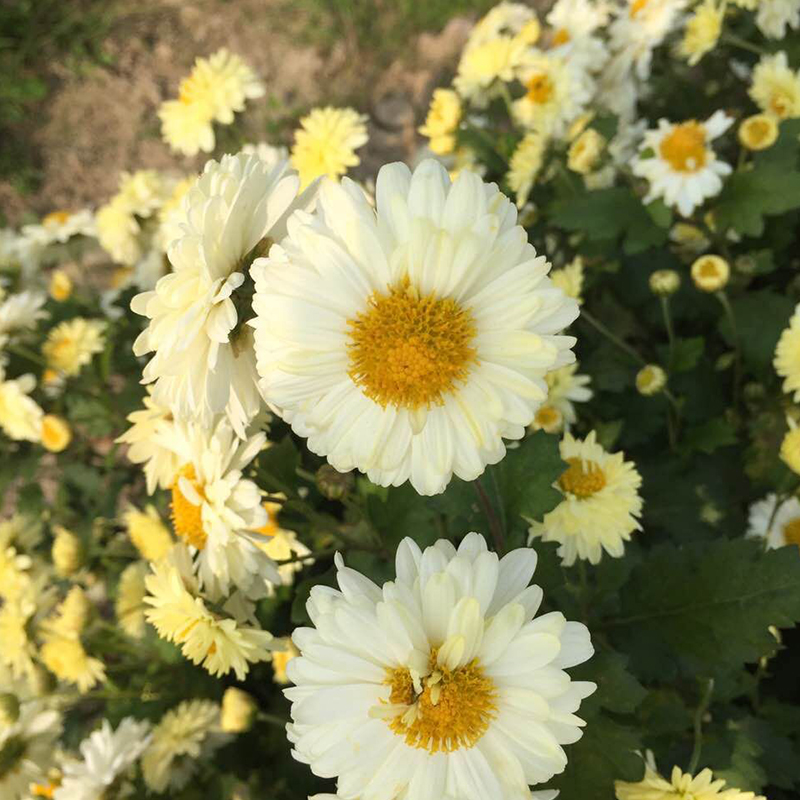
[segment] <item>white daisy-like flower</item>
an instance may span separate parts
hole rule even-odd
[[[787,32],[787,27],[796,30],[800,27],[800,0],[760,0],[757,6],[756,23],[758,27],[765,36],[775,39],[783,39]]]
[[[591,376],[576,374],[579,366],[576,362],[547,374],[548,394],[547,402],[538,409],[533,425],[534,429],[542,429],[552,433],[570,430],[577,420],[577,415],[574,404],[586,402],[592,398],[593,392],[589,387]]]
[[[35,378],[32,374],[26,374],[14,379],[5,379],[5,368],[0,363],[0,428],[11,439],[37,442],[41,439],[42,431],[42,422],[44,413],[38,404],[29,396],[37,384]]]
[[[752,504],[749,511],[747,537],[763,539],[766,547],[772,549],[788,545],[800,546],[800,501],[795,495],[781,501],[776,494],[772,493],[765,498]]]
[[[262,504],[260,491],[255,483],[243,477],[242,472],[263,447],[267,437],[262,432],[244,441],[238,439],[225,420],[221,420],[211,431],[193,425],[179,424],[159,438],[161,444],[174,450],[181,465],[172,482],[172,520],[175,533],[198,552],[198,571],[203,589],[215,599],[228,595],[234,587],[248,597],[263,597],[268,591],[267,580],[277,583],[280,579],[274,563],[257,544],[257,539],[253,532],[267,524],[268,516]]]
[[[144,753],[141,761],[143,776],[147,787],[153,792],[162,793],[169,789],[174,791],[182,789],[197,770],[199,762],[207,762],[217,749],[232,738],[220,729],[220,707],[218,703],[204,699],[193,699],[183,702],[166,713],[153,731],[151,741]]]
[[[581,113],[591,98],[592,86],[586,79],[585,73],[558,57],[543,53],[532,52],[525,57],[518,70],[518,76],[527,93],[513,103],[513,113],[518,122],[526,127],[534,129],[545,135],[563,136],[570,122]]]
[[[605,2],[594,0],[557,0],[546,18],[553,30],[548,53],[562,59],[573,67],[594,73],[600,72],[609,58],[608,46],[596,33],[608,23],[610,6]]]
[[[48,214],[37,224],[24,225],[21,230],[22,235],[44,247],[57,243],[65,243],[74,236],[95,236],[95,230],[94,215],[90,209],[82,209],[78,211],[57,210]]]
[[[287,239],[254,265],[256,351],[263,394],[315,453],[325,456],[340,473],[358,468],[379,485],[400,485],[408,479],[421,495],[442,492],[454,474],[470,481],[505,456],[503,438],[520,439],[546,395],[545,373],[573,361],[573,338],[559,333],[577,317],[578,305],[550,284],[548,262],[534,250],[516,219],[516,209],[494,184],[485,185],[475,173],[463,171],[452,185],[444,167],[427,159],[412,173],[402,164],[384,165],[377,178],[377,212],[353,182],[324,185],[316,215],[293,216]]]
[[[53,762],[55,748],[62,726],[60,714],[54,710],[45,710],[37,700],[21,703],[18,719],[11,724],[0,724],[0,796],[5,800],[23,800],[27,798],[30,784],[42,779]]]
[[[299,178],[284,160],[270,170],[257,155],[238,155],[208,162],[200,178],[183,199],[184,235],[169,246],[169,258],[174,271],[159,280],[154,290],[137,295],[130,304],[133,311],[151,320],[134,345],[135,354],[155,353],[144,369],[143,383],[155,383],[153,398],[160,406],[172,408],[182,417],[195,418],[207,427],[215,414],[227,413],[238,434],[244,436],[244,428],[260,408],[250,330],[244,324],[250,315],[250,299],[245,270],[256,249],[266,250],[270,242],[285,235],[286,218],[308,195],[298,196]]]
[[[176,545],[168,556],[151,565],[152,573],[144,579],[148,593],[143,602],[152,607],[145,610],[145,617],[156,629],[161,637],[180,646],[184,655],[194,663],[202,666],[213,676],[227,675],[232,669],[239,680],[244,680],[251,663],[269,660],[273,637],[270,633],[255,626],[251,607],[236,592],[227,600],[219,613],[208,608],[194,573],[191,554],[185,545]]]
[[[623,556],[625,542],[629,541],[633,532],[642,528],[637,518],[641,515],[642,501],[638,491],[641,484],[641,478],[633,463],[625,461],[622,453],[608,454],[597,441],[593,430],[583,441],[574,438],[567,432],[559,445],[561,457],[569,465],[553,486],[563,495],[563,500],[539,522],[534,520],[529,531],[531,540],[535,538],[560,543],[558,553],[564,565],[571,566],[576,559],[587,560],[593,564],[598,564],[604,551],[614,558]]]
[[[34,329],[40,320],[47,318],[48,313],[42,309],[47,299],[44,293],[30,290],[26,290],[0,299],[0,338],[21,330]]]
[[[143,399],[144,408],[129,414],[127,419],[132,426],[115,440],[128,445],[127,456],[132,463],[142,464],[146,478],[148,494],[152,495],[157,487],[164,489],[171,487],[177,473],[181,466],[180,457],[171,447],[164,444],[174,427],[174,418],[170,409],[157,403],[152,396],[152,387],[148,387],[148,393]]]
[[[538,20],[535,11],[524,3],[512,2],[508,0],[503,0],[487,12],[482,19],[477,22],[470,33],[466,48],[474,47],[495,39],[502,35],[517,36],[527,28],[534,25],[538,31]],[[533,44],[537,37],[531,34],[527,37]]]
[[[733,172],[731,166],[719,159],[709,143],[722,134],[733,124],[733,119],[721,111],[716,111],[705,123],[691,120],[680,123],[671,123],[662,119],[657,129],[647,131],[638,154],[632,165],[632,173],[649,181],[649,191],[643,202],[647,203],[661,197],[668,206],[676,208],[682,216],[688,217],[709,198],[718,195],[723,185],[722,178]]]
[[[529,46],[526,42],[516,37],[502,35],[466,48],[462,54],[453,86],[462,97],[479,107],[483,106],[492,95],[496,81],[511,82],[516,76],[517,71],[522,63]]]
[[[126,716],[114,731],[108,720],[104,719],[101,728],[95,731],[80,744],[81,760],[64,763],[62,783],[53,795],[54,800],[98,800],[110,796],[123,796],[120,790],[124,783],[126,774],[145,749],[149,741],[150,724],[146,721],[138,721]]]
[[[568,761],[563,746],[579,740],[583,723],[575,714],[582,700],[595,690],[595,683],[572,681],[564,670],[588,660],[593,652],[587,628],[555,611],[535,618],[542,599],[541,588],[529,585],[538,557],[530,548],[513,551],[500,560],[478,533],[470,533],[457,549],[444,539],[423,551],[408,537],[399,546],[396,559],[397,579],[380,587],[336,558],[338,590],[316,585],[306,606],[315,628],[298,628],[292,636],[302,655],[289,661],[286,672],[295,685],[284,692],[292,702],[292,722],[287,729],[295,757],[322,778],[337,778],[340,796],[365,800],[426,800],[433,798],[531,800],[529,785],[544,783],[564,770]]]
[[[274,146],[264,141],[253,144],[245,144],[242,148],[241,152],[248,155],[256,155],[270,168],[274,167],[289,157],[289,151],[287,147],[283,146]]]

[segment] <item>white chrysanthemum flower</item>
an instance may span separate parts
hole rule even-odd
[[[41,408],[29,395],[36,386],[35,377],[31,374],[26,374],[14,379],[6,380],[4,367],[0,363],[0,427],[7,436],[13,440],[40,441],[42,432],[42,422],[44,414]]]
[[[289,150],[284,146],[273,146],[266,142],[260,142],[253,144],[245,144],[242,148],[241,152],[248,155],[257,155],[269,168],[273,168],[289,157]]]
[[[747,537],[763,539],[766,547],[772,549],[788,545],[800,546],[800,502],[796,496],[780,501],[776,494],[772,493],[765,498],[752,504],[749,511]]]
[[[720,193],[723,183],[722,178],[733,172],[731,166],[719,159],[710,144],[712,140],[723,134],[733,123],[733,119],[721,111],[716,111],[705,123],[692,120],[681,123],[671,123],[660,119],[658,129],[647,131],[638,155],[632,165],[633,174],[649,180],[649,191],[643,202],[647,203],[661,197],[668,206],[677,208],[681,215],[688,217],[707,199]]]
[[[754,102],[764,111],[772,114],[780,120],[800,117],[800,70],[794,71],[789,67],[786,52],[782,51],[769,55],[763,55],[753,71],[752,83],[749,93]]]
[[[222,732],[220,726],[220,705],[212,701],[203,699],[192,699],[182,703],[165,714],[153,731],[151,740],[141,759],[142,772],[147,787],[153,792],[162,793],[169,789],[173,791],[182,789],[197,770],[199,762],[208,762],[216,750],[230,740],[230,736]]]
[[[76,317],[60,323],[50,330],[42,347],[42,352],[49,367],[64,375],[72,377],[78,375],[82,368],[91,362],[93,355],[102,352],[105,346],[105,335],[107,324],[104,320],[88,319]]]
[[[212,123],[232,124],[235,113],[244,111],[246,100],[262,97],[265,93],[265,88],[250,67],[246,65],[240,57],[223,48],[208,58],[197,57],[192,73],[181,82],[178,99],[163,102],[158,112],[162,124],[162,136],[172,149],[185,155],[194,156],[200,151],[211,152],[216,144]]]
[[[141,229],[139,224],[123,198],[115,197],[98,210],[96,220],[98,240],[102,248],[107,251],[113,260],[118,263],[131,266],[135,264],[142,256],[142,248],[140,240]]]
[[[299,172],[302,190],[306,188],[317,178],[323,176],[335,179],[345,174],[348,168],[359,165],[360,159],[354,152],[368,141],[366,124],[368,117],[350,108],[340,108],[327,107],[314,109],[300,120],[300,127],[296,130],[291,155],[292,166]]]
[[[638,490],[641,484],[641,478],[633,463],[625,461],[622,453],[608,454],[597,441],[593,430],[583,441],[574,438],[567,432],[560,445],[561,458],[568,463],[568,467],[553,486],[563,494],[563,500],[539,522],[533,520],[529,537],[561,543],[558,552],[564,565],[571,566],[577,558],[598,564],[604,551],[613,557],[621,557],[624,552],[624,544],[641,526],[637,519],[641,515],[642,503]]]
[[[47,299],[44,293],[27,290],[0,299],[0,338],[20,330],[35,328],[38,322],[49,315],[42,308]]]
[[[778,375],[784,379],[782,388],[785,393],[794,393],[793,398],[796,402],[800,401],[800,304],[798,304],[789,322],[789,326],[782,332],[776,347],[773,364]]]
[[[531,131],[524,136],[517,146],[511,158],[506,178],[509,188],[516,194],[516,204],[519,209],[523,208],[528,201],[530,193],[542,167],[547,146],[547,137],[537,131]]]
[[[610,45],[615,54],[620,69],[632,69],[640,81],[649,79],[653,51],[679,23],[688,0],[627,0],[619,9],[616,18],[609,27]]]
[[[487,12],[475,25],[470,33],[466,48],[474,47],[495,39],[502,35],[516,36],[531,26],[535,26],[538,31],[538,20],[532,8],[525,4],[503,0]],[[531,33],[527,35],[528,42],[533,44],[537,37]]]
[[[396,552],[397,579],[380,587],[336,558],[339,590],[314,586],[306,607],[315,627],[297,629],[292,636],[302,655],[290,661],[286,671],[295,685],[284,692],[292,702],[292,723],[286,728],[296,757],[321,777],[338,779],[339,794],[363,800],[421,800],[436,797],[530,800],[529,785],[543,783],[564,770],[568,758],[562,746],[579,740],[583,723],[575,714],[582,700],[594,691],[595,683],[571,681],[565,669],[584,662],[594,653],[586,627],[554,611],[535,619],[543,595],[540,587],[528,585],[536,565],[537,555],[529,549],[515,550],[499,560],[479,534],[470,533],[457,549],[444,539],[423,551],[406,537]]]
[[[25,237],[44,247],[56,243],[65,243],[74,236],[95,236],[94,214],[88,209],[82,209],[74,212],[63,210],[54,211],[44,217],[39,224],[24,225],[20,233]]]
[[[800,27],[800,0],[759,0],[757,5],[756,24],[764,35],[773,39],[783,39],[787,31],[787,27],[796,30]]]
[[[561,59],[575,69],[588,73],[600,73],[609,59],[609,49],[597,32],[606,26],[609,16],[609,5],[601,0],[557,0],[547,17],[547,21],[553,29],[548,53]]]
[[[175,533],[185,542],[198,551],[198,569],[202,587],[215,599],[228,595],[233,588],[252,598],[264,597],[268,589],[266,581],[279,582],[276,566],[257,544],[253,532],[267,524],[268,516],[262,504],[260,490],[254,482],[244,478],[242,472],[263,447],[267,437],[260,433],[244,441],[237,438],[224,419],[209,431],[196,426],[181,424],[165,436],[162,443],[176,451],[181,465],[172,482],[172,520]]]
[[[130,304],[133,311],[151,319],[147,327],[137,339],[133,351],[138,355],[155,352],[144,370],[143,383],[155,383],[153,398],[160,406],[174,408],[180,416],[197,419],[208,428],[214,414],[227,413],[238,434],[244,436],[244,427],[260,409],[250,331],[244,324],[251,312],[244,269],[256,250],[285,235],[286,218],[306,196],[298,199],[299,178],[285,161],[270,169],[256,155],[235,155],[208,162],[196,184],[188,191],[183,204],[183,236],[171,244],[168,254],[174,271],[159,280],[154,290],[137,295]]]
[[[478,106],[483,106],[491,96],[496,81],[511,82],[515,77],[530,45],[516,37],[502,35],[466,48],[463,52],[459,62],[457,74],[453,82],[454,88],[465,99]]]
[[[158,404],[152,396],[152,387],[148,387],[148,393],[143,399],[144,409],[133,412],[126,418],[132,425],[127,431],[117,438],[116,442],[128,444],[127,457],[132,463],[143,464],[147,483],[147,492],[152,495],[157,487],[164,489],[170,488],[181,465],[178,454],[172,449],[161,442],[169,441],[169,435],[175,424],[172,412],[169,408]]]
[[[167,253],[172,242],[180,238],[185,234],[181,225],[184,219],[183,206],[183,199],[196,182],[199,176],[191,175],[176,182],[169,197],[165,201],[159,209],[159,226],[155,237],[160,252]],[[157,279],[163,275],[163,270],[151,284],[155,286]],[[137,285],[142,285],[141,280],[136,280]]]
[[[156,629],[161,637],[180,646],[184,655],[194,663],[202,666],[213,676],[227,675],[232,669],[239,680],[244,680],[251,663],[269,660],[272,638],[270,633],[243,622],[238,610],[245,605],[235,594],[223,607],[225,615],[211,611],[206,605],[194,573],[191,556],[186,545],[177,545],[170,554],[159,562],[151,565],[152,573],[144,579],[148,593],[144,602],[152,607],[145,610],[145,617]]]
[[[421,494],[440,493],[454,475],[470,481],[505,456],[503,438],[520,439],[546,395],[545,373],[574,360],[571,337],[559,333],[578,316],[577,304],[550,284],[548,263],[528,242],[510,200],[471,172],[462,172],[452,185],[443,166],[427,159],[412,173],[402,164],[384,165],[377,178],[377,213],[353,182],[324,185],[316,215],[293,216],[287,239],[254,265],[256,350],[263,395],[307,442],[312,452],[325,456],[340,473],[358,468],[379,485],[400,485],[408,479]]]
[[[546,379],[548,386],[548,395],[546,403],[539,408],[533,423],[534,429],[542,429],[551,433],[570,430],[577,420],[577,416],[574,404],[586,402],[592,398],[593,393],[589,386],[591,379],[589,375],[576,374],[580,365],[576,362],[548,373]]]
[[[82,760],[68,762],[64,765],[62,782],[53,795],[54,800],[102,800],[110,795],[123,796],[120,789],[130,768],[137,760],[149,742],[150,723],[125,717],[113,731],[108,720],[104,719],[101,728],[95,731],[80,744]]]
[[[30,784],[42,779],[53,762],[55,749],[62,727],[60,714],[54,710],[43,710],[39,701],[21,703],[18,720],[8,725],[0,723],[0,796],[5,800],[22,800],[28,797]]]
[[[570,122],[582,112],[591,98],[592,88],[582,72],[560,58],[543,53],[531,53],[525,57],[518,71],[519,80],[527,91],[524,95],[513,103],[513,113],[518,122],[526,127],[534,129],[545,135],[562,136]]]
[[[171,182],[155,170],[139,170],[133,173],[121,172],[117,196],[135,216],[142,218],[149,218],[154,212],[158,210],[169,195]]]

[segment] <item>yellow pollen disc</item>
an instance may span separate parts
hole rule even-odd
[[[263,506],[266,511],[268,516],[268,520],[266,524],[256,530],[256,532],[265,536],[273,537],[277,534],[279,527],[277,519],[277,515],[281,505],[278,503],[264,502]]]
[[[696,172],[704,166],[706,161],[706,133],[704,127],[699,123],[692,120],[676,126],[673,131],[663,138],[660,144],[660,153],[662,158],[667,161],[674,170],[682,172]]]
[[[367,311],[348,321],[350,340],[348,347],[350,362],[349,375],[368,397],[383,406],[390,405],[413,410],[433,404],[442,404],[444,396],[467,378],[470,365],[477,361],[475,348],[471,345],[476,332],[470,312],[451,299],[419,294],[406,278],[384,295],[377,292],[370,298]]]
[[[194,465],[188,463],[177,474],[171,488],[172,492],[171,516],[175,532],[188,544],[202,550],[206,543],[207,536],[203,528],[202,517],[202,505],[194,505],[184,496],[179,487],[179,480],[182,476],[189,481],[200,496],[204,497],[203,486],[197,481]]]
[[[535,415],[535,421],[538,426],[548,432],[558,428],[562,422],[562,414],[557,408],[547,405],[543,405],[537,411]]]
[[[573,457],[566,459],[569,466],[559,479],[559,485],[564,492],[572,494],[580,498],[586,498],[603,489],[606,484],[606,477],[601,467],[594,462]]]
[[[60,783],[49,782],[45,784],[33,784],[30,789],[31,794],[35,797],[49,798],[53,798],[55,791],[59,788]]]
[[[717,278],[719,274],[719,268],[713,259],[705,259],[699,264],[698,271],[699,275],[703,278]]]
[[[549,77],[545,74],[539,74],[530,79],[526,84],[527,92],[527,99],[536,104],[545,104],[551,99],[553,92],[553,84]]]
[[[50,224],[61,225],[65,224],[71,216],[70,212],[61,210],[55,211],[48,214],[43,218],[42,223],[45,227]]]
[[[565,44],[569,42],[571,38],[569,31],[563,28],[559,28],[554,34],[552,40],[552,46],[555,47]]]
[[[800,517],[796,517],[785,524],[783,528],[783,533],[786,544],[792,544],[800,546]]]
[[[634,17],[643,10],[647,6],[648,0],[633,0],[630,7],[630,17]]]
[[[492,680],[486,675],[476,659],[451,671],[436,665],[436,648],[431,653],[432,674],[422,680],[422,694],[416,694],[408,668],[389,670],[386,682],[391,688],[389,703],[410,706],[410,711],[388,720],[389,726],[396,734],[403,736],[407,745],[427,750],[431,753],[452,752],[461,748],[472,748],[487,730],[497,711],[495,686]]]

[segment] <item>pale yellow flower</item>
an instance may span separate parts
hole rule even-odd
[[[145,608],[144,599],[146,593],[145,578],[148,571],[147,564],[143,561],[137,561],[127,566],[120,576],[115,605],[116,616],[120,626],[126,634],[134,638],[140,638],[144,635],[146,627],[144,613]]]
[[[645,775],[642,781],[636,782],[615,781],[616,800],[690,800],[753,800],[766,800],[761,796],[757,796],[752,792],[745,792],[732,788],[724,789],[726,783],[723,779],[713,780],[713,772],[709,769],[704,769],[694,777],[688,773],[683,773],[679,767],[674,766],[669,782],[647,764]]]
[[[575,139],[569,147],[567,165],[570,170],[580,174],[587,174],[593,169],[600,157],[606,145],[606,139],[599,132],[592,128],[588,128]]]
[[[221,710],[221,729],[228,733],[239,733],[247,731],[251,728],[258,710],[258,706],[254,698],[246,692],[235,687],[228,687],[223,695]]]
[[[511,158],[506,178],[509,187],[516,195],[516,203],[518,208],[522,208],[527,202],[532,188],[542,167],[547,141],[546,137],[534,131],[525,135],[518,145]]]
[[[654,364],[649,364],[640,369],[636,376],[636,387],[638,392],[645,396],[651,396],[659,393],[665,387],[667,379],[665,371],[658,365]]]
[[[273,667],[273,677],[275,682],[281,685],[289,684],[289,680],[286,673],[286,669],[289,662],[300,654],[290,637],[275,641],[275,646],[282,648],[274,650],[271,654],[271,659]]]
[[[789,429],[783,439],[780,450],[780,457],[789,468],[795,473],[800,475],[800,428],[792,418],[787,418]]]
[[[455,132],[458,126],[462,112],[460,98],[456,92],[449,89],[439,88],[434,91],[429,110],[424,125],[419,128],[419,132],[430,139],[429,146],[434,153],[441,155],[445,155],[454,151],[456,141]]]
[[[291,162],[300,175],[302,190],[316,178],[322,176],[337,179],[346,173],[348,168],[359,165],[360,160],[355,151],[369,140],[366,125],[367,117],[351,108],[340,108],[326,107],[313,109],[309,114],[300,120],[300,126],[295,133],[295,140],[291,152]]]
[[[61,525],[55,525],[53,529],[56,535],[53,542],[51,554],[57,572],[62,576],[68,576],[74,574],[80,567],[83,560],[81,540],[73,533]]]
[[[581,256],[576,256],[571,262],[561,269],[553,270],[550,275],[552,281],[554,285],[562,290],[566,295],[575,299],[579,304],[583,303],[582,295],[584,280],[584,264]]]
[[[777,140],[779,133],[779,127],[775,117],[770,114],[761,113],[748,117],[741,122],[738,131],[738,137],[741,144],[749,150],[758,151],[771,147]]]
[[[102,351],[105,346],[105,338],[106,322],[98,320],[91,320],[78,317],[60,323],[50,330],[42,349],[45,358],[49,366],[68,376],[76,376],[84,366],[90,363],[93,355]]]
[[[770,113],[780,120],[800,117],[800,71],[795,72],[789,67],[786,53],[781,51],[771,55],[764,55],[754,69],[752,79],[752,85],[749,92],[751,97],[764,112]]]
[[[147,505],[143,512],[131,506],[123,513],[122,518],[132,542],[143,558],[149,561],[158,561],[168,553],[172,547],[174,542],[169,530],[162,520],[157,510],[151,505]]]
[[[783,391],[787,393],[794,392],[794,401],[800,401],[800,303],[796,308],[789,322],[789,326],[783,331],[777,344],[773,364],[779,377],[784,378]]]
[[[57,678],[75,684],[81,693],[85,693],[96,685],[105,681],[105,668],[102,661],[88,655],[78,637],[53,635],[47,638],[40,651],[40,656],[43,663]]]
[[[57,302],[64,302],[71,296],[73,289],[73,284],[71,279],[67,273],[61,269],[55,269],[50,276],[49,291],[50,296]]]
[[[649,285],[652,292],[657,295],[662,296],[668,296],[673,294],[679,289],[681,281],[678,271],[667,269],[661,269],[652,273],[649,279]]]
[[[689,65],[694,65],[700,61],[702,57],[716,46],[721,32],[725,9],[725,0],[718,6],[714,0],[704,0],[696,9],[687,22],[684,33],[684,37],[679,47],[680,55],[687,59]]]

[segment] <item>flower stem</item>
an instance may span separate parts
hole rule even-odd
[[[713,693],[714,685],[714,678],[708,678],[705,689],[694,715],[694,744],[692,753],[687,772],[694,775],[699,763],[702,747],[702,731],[703,717],[709,705]]]
[[[46,366],[46,362],[44,358],[30,349],[23,345],[17,343],[5,345],[7,350],[28,360],[41,366]]]
[[[580,318],[584,319],[602,335],[637,362],[643,366],[647,363],[643,357],[632,347],[614,334],[602,323],[594,317],[585,309],[581,309]]]
[[[669,300],[667,296],[662,295],[660,299],[665,326],[668,338],[669,347],[668,368],[668,372],[671,374],[674,365],[675,343],[675,338],[674,329],[670,313]]]
[[[742,376],[742,367],[740,341],[738,330],[734,313],[724,289],[720,289],[716,294],[723,308],[731,328],[734,350],[734,389],[733,393],[734,407],[738,406]]]
[[[733,45],[758,55],[763,55],[767,52],[763,49],[734,34],[725,32],[722,37],[722,41]]]
[[[506,545],[503,531],[490,499],[482,485],[479,478],[476,478],[473,483],[478,499],[487,520],[492,538],[494,542],[496,551],[501,556],[505,553]]]

